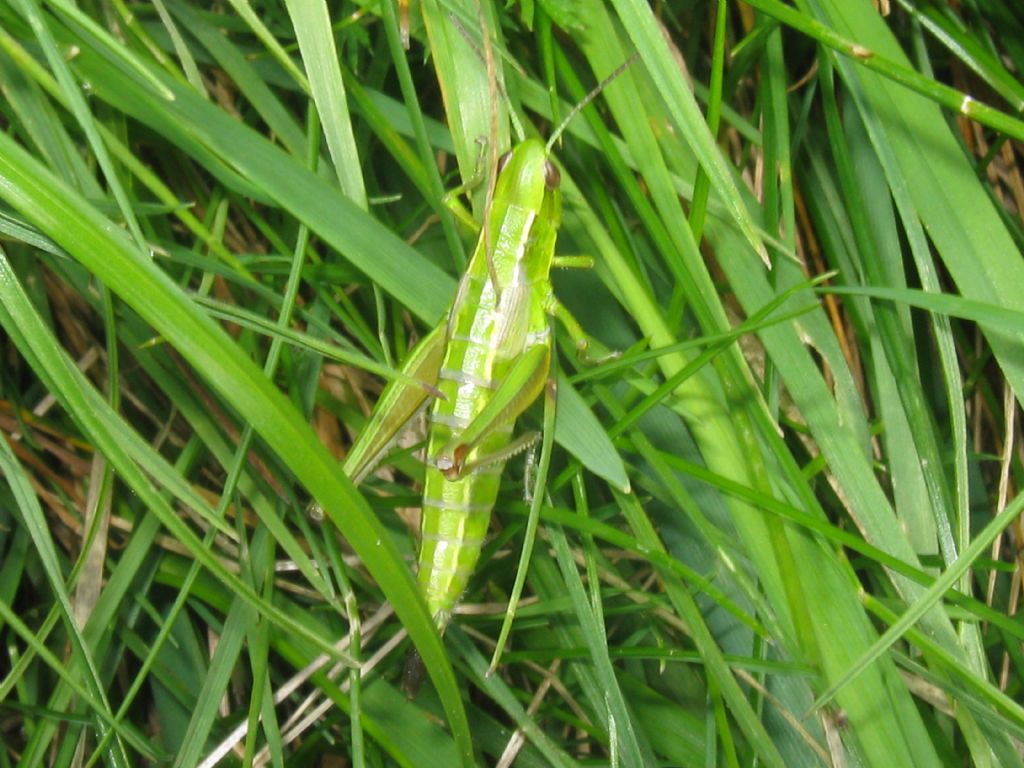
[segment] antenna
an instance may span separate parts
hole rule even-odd
[[[551,135],[545,147],[546,153],[550,153],[552,148],[572,120],[613,81],[623,73],[639,56],[639,52],[634,52],[630,57],[599,83],[579,102],[573,107]]]

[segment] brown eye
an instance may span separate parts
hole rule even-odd
[[[545,161],[545,183],[548,189],[555,189],[559,187],[560,183],[560,172],[556,166],[549,161]]]
[[[497,169],[499,174],[504,170],[508,163],[511,157],[512,151],[507,151],[501,155],[498,161]]]

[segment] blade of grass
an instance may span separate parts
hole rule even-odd
[[[742,205],[732,176],[691,91],[684,86],[676,65],[649,6],[637,0],[613,0],[613,4],[625,30],[630,36],[645,66],[665,100],[671,116],[701,161],[702,167],[728,207],[731,215],[753,250],[768,264],[768,256],[760,236],[746,207]]]
[[[313,98],[317,106],[337,176],[347,198],[364,211],[367,207],[366,193],[349,113],[345,87],[338,62],[330,17],[324,0],[287,0],[286,5],[294,26]]]

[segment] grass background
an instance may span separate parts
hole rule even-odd
[[[0,633],[0,765],[455,765],[1019,765],[1022,753],[1019,474],[1016,402],[1024,392],[1020,169],[1024,16],[1007,2],[897,2],[883,14],[867,0],[642,3],[638,0],[457,1],[148,3],[0,1],[0,355]],[[474,176],[482,156],[513,141],[509,113],[542,138],[590,88],[639,50],[639,59],[571,124],[556,151],[565,202],[558,252],[593,254],[596,269],[556,275],[557,292],[601,346],[625,352],[619,360],[583,368],[565,345],[555,450],[524,602],[497,675],[484,676],[513,580],[526,519],[522,461],[510,464],[483,561],[451,630],[438,639],[410,577],[420,468],[413,435],[383,471],[355,490],[337,465],[404,352],[444,315],[474,236],[444,204],[445,193]],[[397,690],[409,634],[432,679],[411,703]],[[480,222],[485,195],[476,187],[468,202]],[[496,55],[492,73],[485,62],[484,30]]]

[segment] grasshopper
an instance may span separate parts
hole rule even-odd
[[[552,317],[564,325],[580,356],[585,358],[590,344],[580,324],[555,296],[550,278],[552,268],[591,266],[590,258],[554,255],[561,214],[560,172],[550,158],[551,147],[574,116],[631,62],[627,62],[576,105],[545,145],[539,138],[525,138],[500,158],[485,221],[447,317],[412,350],[402,368],[402,375],[390,382],[343,464],[345,471],[357,486],[376,465],[398,435],[434,394],[430,408],[418,562],[418,585],[438,629],[443,632],[473,573],[483,547],[505,462],[537,441],[537,431],[513,438],[514,422],[539,396],[550,380],[553,350]]]
[[[526,139],[501,158],[488,220],[462,278],[447,320],[428,334],[412,351],[402,369],[403,376],[387,385],[368,423],[347,456],[343,469],[358,484],[377,463],[394,438],[428,400],[428,390],[410,383],[415,378],[437,391],[430,411],[418,571],[418,584],[439,630],[443,630],[477,563],[486,535],[505,461],[537,440],[537,432],[513,439],[514,421],[541,394],[550,374],[552,355],[551,316],[559,319],[583,356],[589,343],[580,325],[555,296],[550,279],[551,268],[583,266],[586,261],[576,257],[560,259],[554,253],[561,212],[558,169],[549,159],[549,149],[539,139]]]

